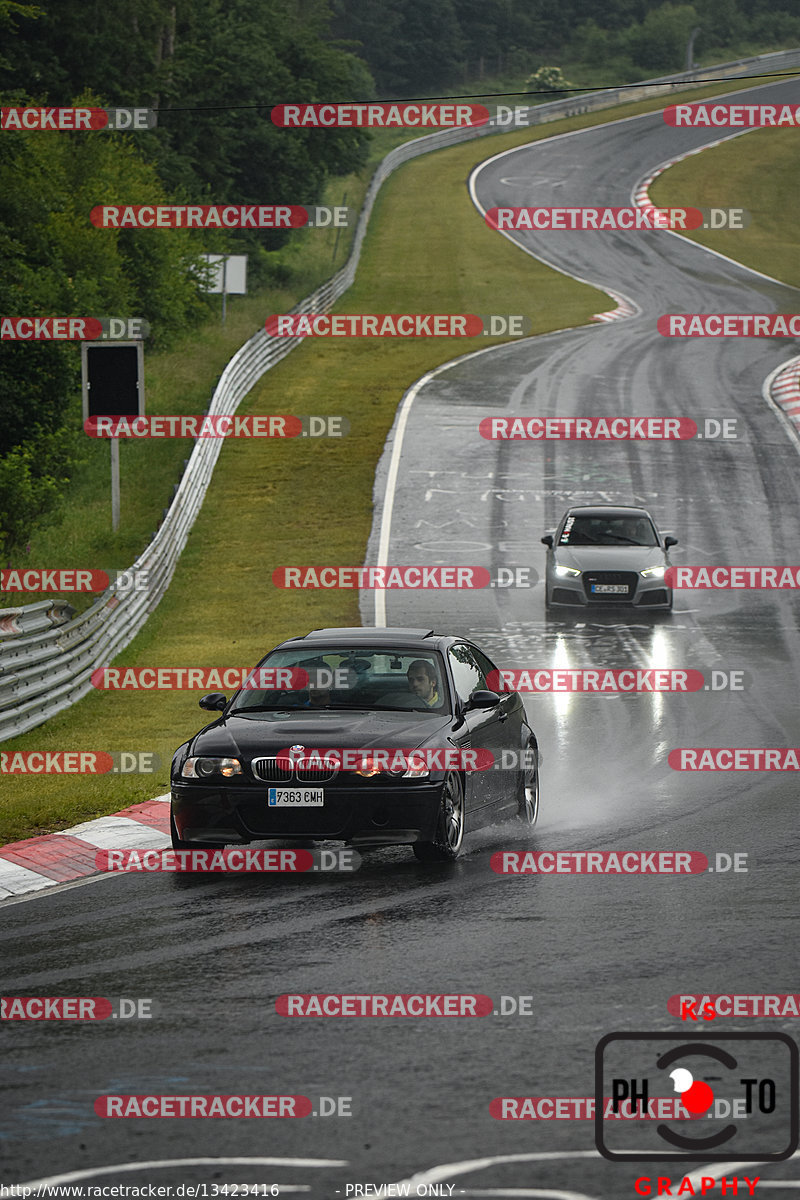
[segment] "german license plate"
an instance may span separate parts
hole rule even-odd
[[[291,788],[269,787],[268,792],[268,807],[322,807],[324,803],[324,788]]]
[[[629,591],[628,585],[598,584],[592,584],[592,592],[596,594],[612,594],[627,595]]]

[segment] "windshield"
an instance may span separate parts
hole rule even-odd
[[[327,709],[392,710],[450,713],[449,697],[440,656],[434,652],[396,651],[367,648],[333,649],[319,648],[311,655],[308,647],[278,650],[269,655],[254,672],[251,680],[239,694],[230,712]],[[265,670],[275,672],[268,682],[279,686],[267,688],[257,686],[264,678],[258,675]]]
[[[659,544],[652,522],[646,515],[619,515],[585,514],[567,516],[559,541],[559,546],[622,545],[654,547]]]

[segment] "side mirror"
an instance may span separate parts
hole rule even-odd
[[[546,534],[540,538],[541,543],[549,547],[549,548],[553,548],[553,534]]]
[[[666,550],[673,546],[678,544],[678,539],[672,536],[666,536],[664,539],[664,544]]]
[[[490,690],[474,690],[469,697],[466,706],[466,710],[483,709],[491,708],[495,706],[499,703],[501,698],[499,694]]]
[[[227,703],[227,697],[222,693],[211,693],[202,697],[197,703],[201,709],[212,711],[220,711],[224,709]]]

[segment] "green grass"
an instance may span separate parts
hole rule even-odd
[[[286,592],[272,587],[270,574],[279,565],[310,563],[362,564],[371,523],[373,474],[404,389],[427,370],[476,346],[466,341],[322,340],[303,344],[264,377],[238,411],[340,414],[349,418],[352,433],[342,440],[263,442],[242,440],[225,443],[203,506],[166,597],[115,666],[250,666],[281,638],[322,625],[359,624],[357,592]],[[531,316],[535,333],[582,324],[609,307],[608,296],[546,268],[485,227],[476,215],[463,184],[471,168],[490,154],[540,138],[661,107],[649,101],[449,149],[405,165],[384,185],[375,207],[356,281],[339,306],[339,312],[521,312]],[[1,750],[137,750],[159,753],[164,764],[158,776],[38,776],[5,778],[0,816],[0,840],[9,841],[47,832],[120,809],[167,790],[171,751],[209,718],[197,708],[197,692],[96,692],[37,729],[4,744]],[[87,519],[86,494],[76,487],[62,525],[35,538],[36,559],[49,565],[129,565],[155,526],[143,500],[132,501],[137,481],[143,494],[158,491],[169,472],[156,482],[155,444],[123,447],[123,532],[118,541],[95,529],[106,501],[104,464],[94,464],[95,522]],[[324,261],[309,266],[296,251],[304,290],[232,301],[226,331],[214,324],[178,351],[148,359],[153,411],[202,411],[225,359],[271,311],[283,311],[303,295]],[[341,202],[338,181],[328,202]],[[699,94],[718,94],[718,84]],[[503,339],[483,339],[481,347]]]
[[[680,206],[745,209],[750,215],[750,223],[743,229],[689,231],[684,235],[744,264],[793,286],[800,286],[800,250],[791,214],[795,211],[800,190],[800,161],[797,150],[797,130],[790,128],[758,129],[684,160],[661,175],[650,189],[651,198],[659,207]]]

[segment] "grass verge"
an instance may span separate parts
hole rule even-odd
[[[800,189],[800,160],[797,153],[797,132],[791,128],[764,128],[753,131],[686,159],[665,171],[650,188],[651,200],[660,207],[681,206],[746,209],[750,222],[742,229],[698,229],[682,235],[792,286],[800,286],[800,251],[793,222],[787,218],[793,212]]]

